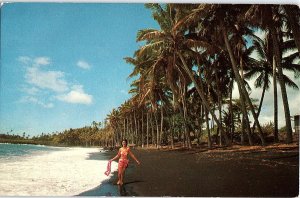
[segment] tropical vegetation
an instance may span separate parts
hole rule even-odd
[[[145,29],[138,31],[136,41],[141,43],[141,47],[135,51],[133,57],[126,57],[125,61],[133,65],[134,69],[130,75],[133,79],[130,92],[133,96],[118,108],[113,109],[107,117],[108,122],[107,129],[114,134],[113,140],[116,145],[124,136],[134,144],[142,146],[154,145],[158,148],[165,144],[174,147],[175,142],[180,142],[182,146],[191,148],[193,144],[201,144],[204,140],[211,149],[214,142],[221,145],[229,145],[235,142],[251,145],[258,143],[265,146],[268,135],[263,129],[259,121],[259,117],[264,99],[265,91],[270,88],[271,80],[273,81],[274,103],[274,123],[273,142],[279,142],[278,125],[278,106],[277,95],[278,83],[281,90],[285,116],[285,143],[292,143],[292,130],[286,86],[298,89],[297,85],[282,71],[291,71],[298,77],[300,72],[299,59],[299,24],[300,14],[298,6],[288,5],[231,5],[209,4],[159,4],[155,3],[144,5],[153,12],[151,13],[161,29]],[[262,88],[262,95],[257,106],[257,99],[251,98],[251,91],[247,80],[255,78],[255,88]],[[238,89],[240,97],[236,100],[231,97],[235,85]],[[264,32],[264,37],[257,36],[256,32]]]

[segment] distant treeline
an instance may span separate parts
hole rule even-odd
[[[63,146],[99,146],[104,147],[110,145],[108,141],[110,138],[107,133],[103,133],[104,128],[100,128],[101,124],[93,121],[92,126],[86,126],[81,128],[73,129],[71,128],[62,132],[55,132],[47,134],[42,133],[41,135],[31,137],[24,132],[23,136],[12,134],[6,133],[8,134],[0,134],[0,143],[28,144],[40,144],[44,145]]]
[[[45,140],[41,140],[44,138],[38,139],[40,138],[32,139],[28,137],[30,136],[25,137],[13,134],[12,135],[6,134],[0,134],[0,143],[4,143],[19,144],[27,144],[44,145],[53,145],[52,141]]]

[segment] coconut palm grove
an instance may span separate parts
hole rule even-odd
[[[113,147],[119,146],[122,139],[126,138],[131,145],[146,147],[167,148],[182,147],[188,148],[197,147],[212,148],[216,146],[229,146],[234,144],[245,145],[266,145],[280,142],[290,144],[298,138],[298,133],[292,124],[287,88],[299,89],[296,83],[284,72],[291,71],[296,79],[300,77],[299,55],[300,49],[300,14],[299,7],[295,5],[243,5],[209,4],[165,4],[149,3],[144,6],[151,10],[153,18],[159,25],[159,29],[144,29],[137,31],[135,40],[140,46],[131,57],[123,58],[133,70],[129,77],[132,81],[130,91],[131,97],[117,108],[111,110],[103,122],[91,121],[91,126],[31,137],[3,134],[0,141],[42,143],[47,144]],[[267,90],[272,91],[274,95],[274,120],[264,124],[260,123],[260,114],[263,104],[265,94]],[[284,110],[285,126],[278,128],[278,106],[283,106]],[[255,80],[255,88],[261,91],[261,98],[252,98],[249,80]],[[232,98],[234,88],[238,89],[239,98]],[[257,32],[263,32],[263,36],[258,36]]]

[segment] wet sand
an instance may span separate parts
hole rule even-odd
[[[116,174],[106,184],[99,186],[98,191],[94,189],[94,195],[107,195],[116,195],[113,193],[100,193],[99,189],[104,189],[105,185],[110,185],[114,190],[119,189],[119,195],[130,196],[169,196],[222,197],[226,196],[253,197],[265,196],[272,197],[297,197],[299,193],[299,153],[297,148],[265,149],[221,151],[215,150],[211,151],[203,150],[185,150],[181,149],[173,150],[159,150],[131,149],[142,164],[140,166],[136,165],[134,161],[130,159],[130,164],[125,176],[125,182],[122,189],[116,185],[117,178]],[[109,151],[107,154],[108,157],[114,156],[117,151]],[[90,194],[82,194],[87,196]]]

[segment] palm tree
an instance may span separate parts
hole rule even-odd
[[[282,26],[282,16],[280,13],[280,5],[251,5],[245,14],[245,18],[251,21],[252,25],[259,25],[263,29],[269,31],[272,39],[274,54],[274,58],[278,74],[278,78],[281,89],[283,103],[285,116],[287,135],[286,143],[292,143],[292,130],[290,117],[290,113],[287,95],[286,89],[284,81],[282,66],[281,61],[282,56],[281,55],[279,42],[280,38],[279,37]]]
[[[251,65],[248,69],[248,73],[245,74],[246,78],[250,79],[251,78],[258,75],[254,84],[256,88],[263,88],[258,110],[258,116],[259,116],[261,109],[265,93],[265,91],[269,89],[270,85],[270,78],[273,77],[274,95],[274,141],[277,142],[278,140],[278,129],[277,96],[277,85],[276,87],[278,75],[276,71],[276,67],[274,67],[274,58],[273,51],[272,40],[269,33],[266,33],[265,38],[261,39],[259,38],[253,41],[253,48],[257,52],[257,56],[258,60],[251,58]],[[298,55],[298,53],[296,53],[284,58],[282,64],[284,69],[287,69],[293,71],[297,70],[297,65],[292,63]],[[298,89],[297,85],[287,76],[283,75],[286,86],[289,86],[295,89]],[[293,42],[286,41],[280,45],[283,47],[281,51],[285,51],[286,49],[290,49],[293,47],[288,45]],[[255,129],[255,123],[252,128]]]
[[[263,88],[261,97],[257,114],[258,118],[259,117],[265,94],[265,91],[269,89],[271,83],[269,79],[273,75],[272,64],[273,55],[272,50],[272,43],[269,36],[268,38],[268,36],[263,39],[257,38],[253,41],[253,46],[249,48],[248,53],[249,55],[246,57],[249,59],[248,63],[248,67],[246,68],[247,74],[246,72],[245,77],[248,79],[254,78],[253,77],[258,75],[255,82],[254,83],[255,88]],[[274,136],[276,142],[278,139],[278,121],[277,114],[275,111],[274,116],[274,121],[275,125]],[[274,80],[274,104],[277,104],[276,79],[275,77]],[[258,57],[258,60],[254,58],[250,57],[251,53],[253,52],[255,51]],[[252,127],[253,131],[255,130],[255,122]]]

